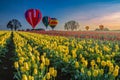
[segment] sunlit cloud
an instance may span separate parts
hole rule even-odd
[[[99,4],[95,4],[97,5],[97,8],[93,8],[96,6],[94,5],[92,5],[91,9],[87,10],[83,12],[79,12],[79,13],[80,16],[75,18],[77,19],[78,21],[79,19],[79,23],[83,26],[86,26],[87,25],[91,26],[91,29],[95,29],[97,26],[97,29],[99,25],[102,24],[106,27],[112,30],[116,30],[119,29],[120,31],[120,10],[119,12],[120,8],[120,4],[116,3],[117,4],[103,4],[103,8],[102,6],[99,6]],[[76,14],[77,16],[78,14],[78,13]],[[100,5],[102,5],[101,3]]]
[[[120,29],[120,12],[115,12],[111,13],[101,16],[94,18],[88,21],[88,23],[93,23],[94,25],[98,25],[102,24],[111,29],[115,29],[113,30],[118,29]]]

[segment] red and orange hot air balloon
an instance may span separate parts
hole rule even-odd
[[[58,23],[58,20],[55,18],[51,18],[49,24],[49,25],[52,29],[53,31],[54,29]]]
[[[27,21],[32,27],[34,29],[38,23],[39,23],[42,18],[42,14],[41,14],[40,10],[36,9],[30,9],[25,12],[25,17]]]

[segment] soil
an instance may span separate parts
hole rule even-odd
[[[6,51],[5,56],[1,58],[1,62],[2,62],[0,66],[0,80],[15,80],[13,79],[14,75],[13,70],[14,72],[13,61],[12,59],[14,55],[15,46],[14,48],[13,37],[13,33],[12,33],[10,38],[11,39],[7,40],[7,45],[6,46],[8,47],[6,47],[8,51]]]

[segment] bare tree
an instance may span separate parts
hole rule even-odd
[[[64,26],[64,29],[67,30],[73,30],[71,31],[79,29],[79,23],[73,20],[66,22]]]

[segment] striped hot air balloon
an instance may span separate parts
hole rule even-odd
[[[42,14],[41,14],[40,10],[36,9],[28,9],[25,13],[25,17],[27,21],[32,27],[34,29],[38,23],[39,23],[42,18]]]
[[[49,24],[49,25],[52,29],[53,31],[54,29],[58,23],[58,20],[55,18],[51,18]]]

